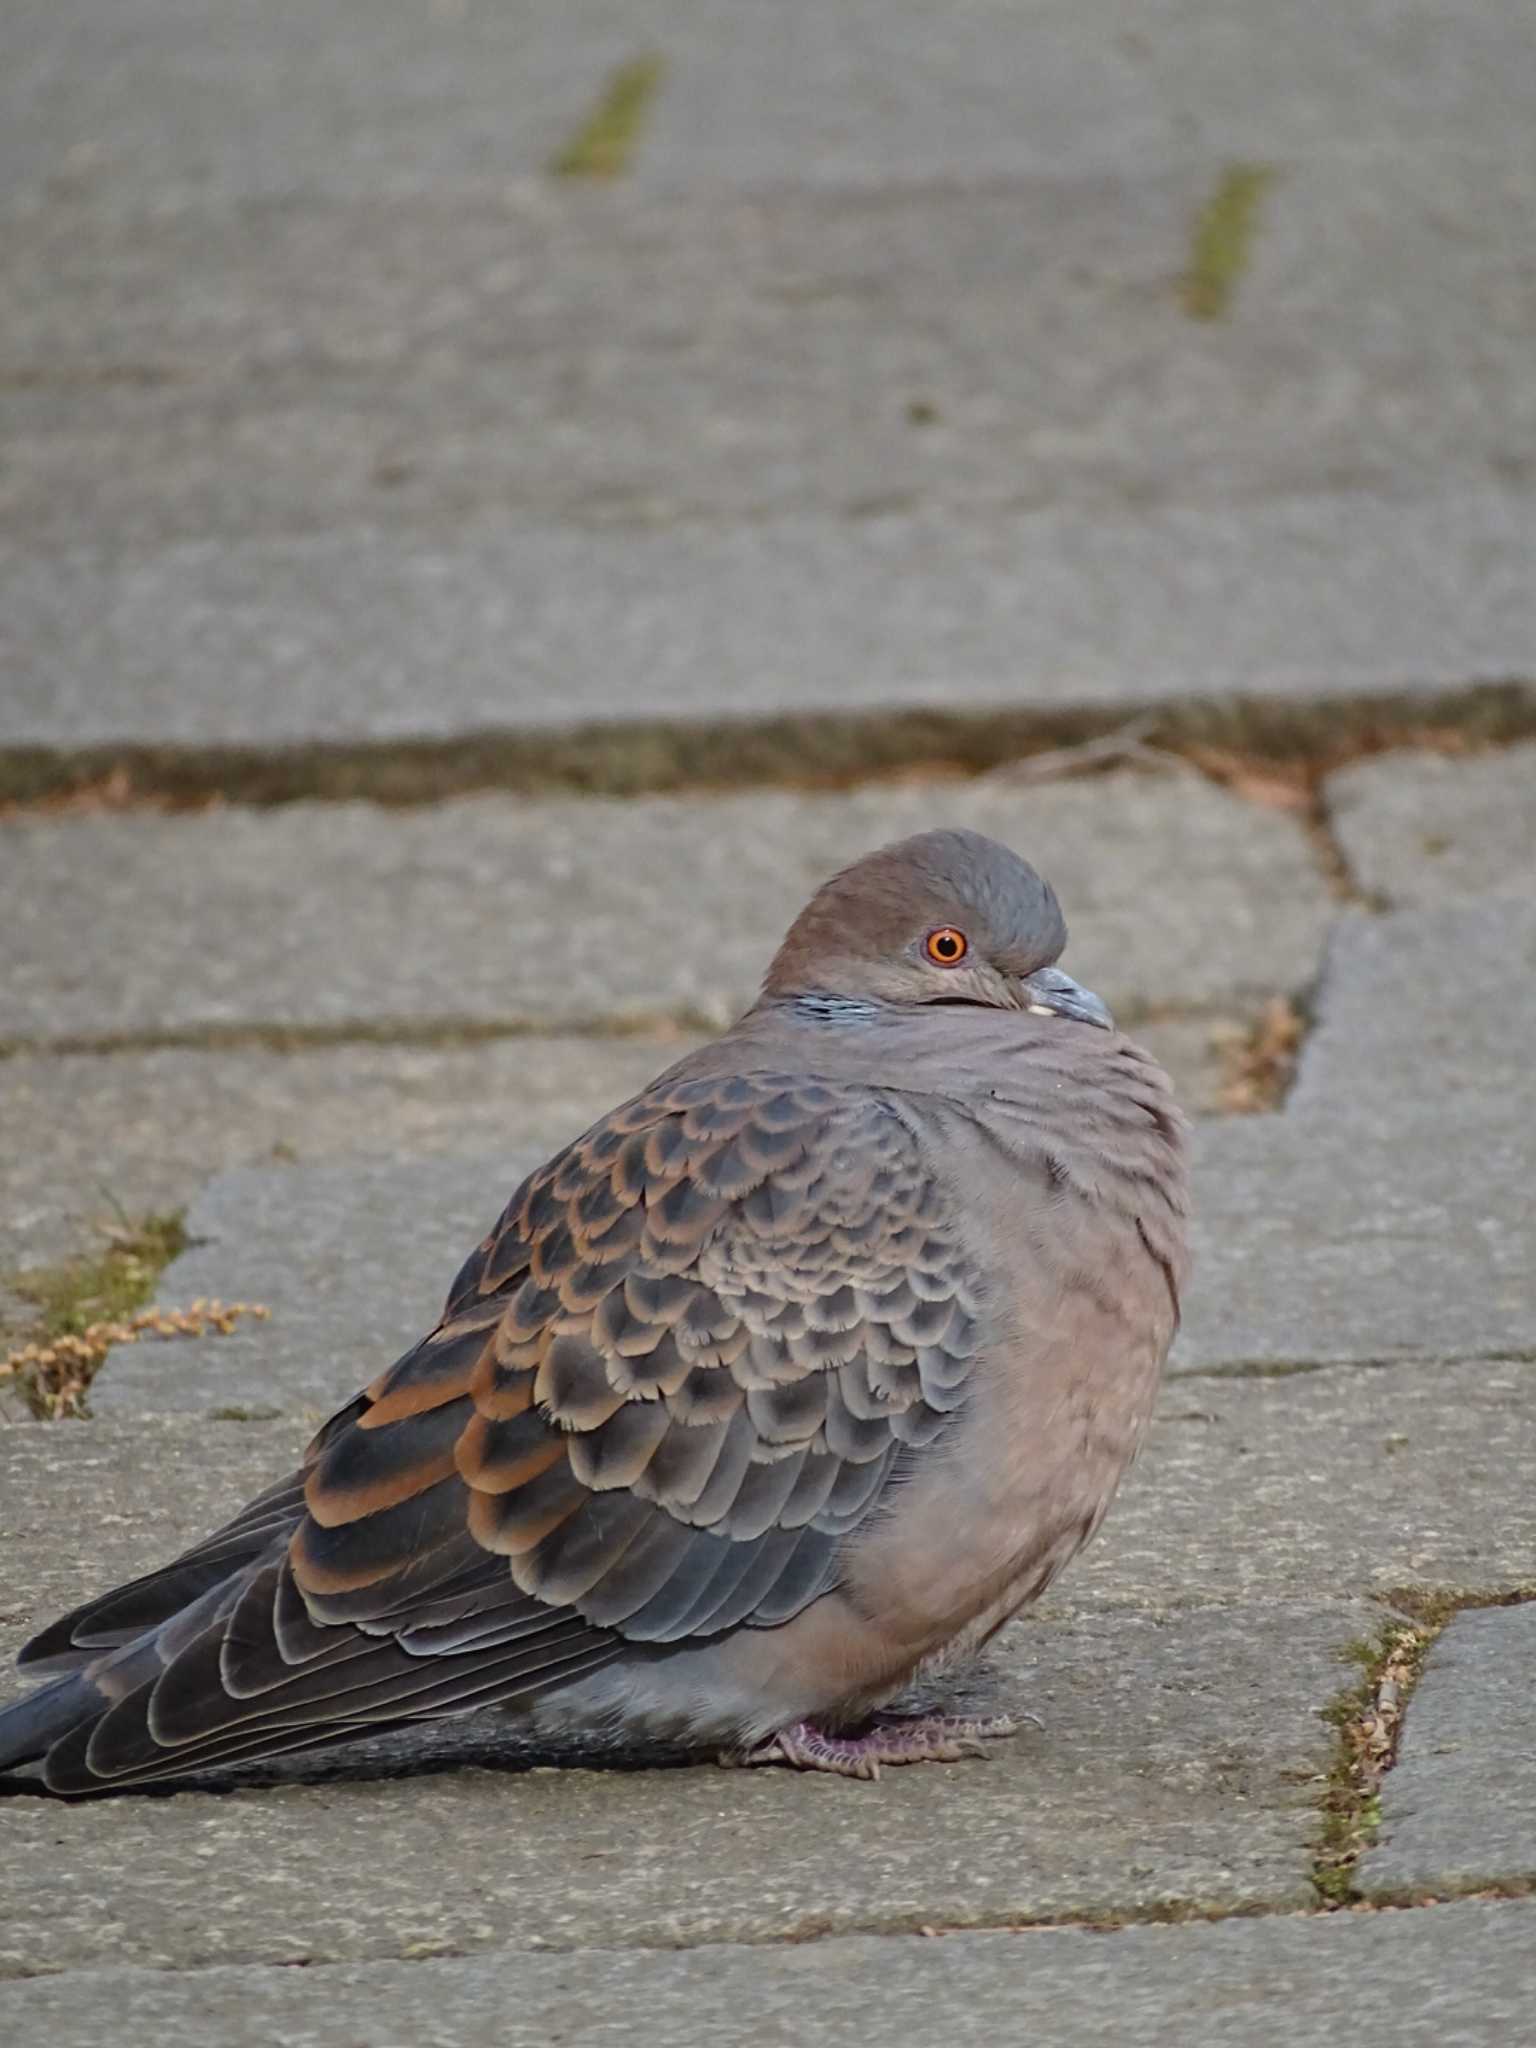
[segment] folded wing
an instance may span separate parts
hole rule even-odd
[[[442,1324],[321,1429],[299,1472],[176,1563],[69,1615],[30,1644],[22,1661],[69,1675],[0,1718],[0,1763],[45,1751],[47,1782],[72,1793],[151,1779],[494,1703],[528,1703],[642,1643],[661,1645],[785,1621],[837,1582],[841,1548],[906,1465],[942,1434],[964,1399],[976,1344],[976,1279],[957,1249],[946,1199],[896,1108],[876,1092],[795,1076],[667,1080],[610,1115],[526,1182],[456,1280]]]

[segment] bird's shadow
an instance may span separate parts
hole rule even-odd
[[[446,1775],[470,1769],[517,1777],[537,1769],[636,1772],[683,1768],[711,1762],[714,1753],[697,1748],[574,1737],[559,1741],[533,1739],[511,1727],[496,1728],[493,1715],[486,1715],[487,1727],[449,1731],[410,1729],[352,1740],[321,1751],[202,1770],[142,1785],[104,1789],[90,1798],[164,1798],[187,1793],[228,1794],[240,1791],[395,1782]],[[59,1801],[35,1776],[0,1774],[0,1800],[31,1797]]]
[[[512,1777],[543,1769],[595,1771],[627,1774],[716,1766],[720,1747],[651,1742],[600,1733],[570,1734],[561,1738],[529,1732],[490,1709],[450,1725],[408,1727],[293,1755],[205,1769],[142,1785],[103,1789],[89,1800],[165,1798],[193,1792],[225,1795],[243,1791],[397,1782],[448,1775],[471,1769]],[[897,1712],[989,1713],[1002,1706],[997,1671],[982,1665],[903,1694],[892,1706]],[[0,1773],[0,1799],[30,1798],[71,1805],[82,1802],[49,1791],[36,1776]]]

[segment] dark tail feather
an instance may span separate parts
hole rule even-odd
[[[303,1514],[303,1474],[293,1475],[257,1498],[233,1521],[169,1564],[80,1605],[32,1638],[17,1655],[18,1668],[39,1672],[75,1670],[91,1661],[103,1651],[124,1645],[167,1621],[215,1587],[239,1574],[251,1561],[281,1547]]]
[[[185,1640],[218,1618],[237,1602],[241,1583],[236,1579],[211,1589],[159,1628],[145,1631],[127,1643],[98,1656],[87,1666],[40,1686],[28,1696],[0,1710],[0,1769],[35,1760],[69,1735],[91,1727],[126,1694],[150,1686]]]
[[[72,1674],[38,1688],[34,1692],[0,1710],[0,1772],[38,1760],[55,1743],[102,1714],[110,1701],[92,1681],[80,1674]]]

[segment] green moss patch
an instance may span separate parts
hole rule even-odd
[[[653,53],[634,58],[614,71],[594,107],[552,159],[549,168],[553,176],[572,179],[612,180],[628,171],[665,71],[663,60]]]
[[[231,1330],[242,1316],[266,1317],[268,1311],[259,1305],[198,1300],[181,1309],[149,1306],[160,1272],[188,1244],[181,1212],[147,1216],[114,1232],[103,1251],[11,1276],[10,1290],[37,1308],[37,1321],[29,1339],[0,1358],[0,1397],[9,1383],[39,1419],[56,1420],[86,1415],[89,1388],[113,1346],[153,1338],[197,1337]]]
[[[45,1342],[64,1335],[79,1336],[93,1324],[123,1320],[148,1303],[161,1270],[188,1244],[181,1211],[140,1218],[114,1231],[103,1251],[20,1273],[10,1282],[14,1292],[39,1310],[37,1336]]]
[[[1234,294],[1249,263],[1265,194],[1277,175],[1271,166],[1238,162],[1226,166],[1211,197],[1196,218],[1192,232],[1189,265],[1182,283],[1183,306],[1191,318],[1209,322],[1221,320],[1229,313]]]
[[[1377,1634],[1348,1646],[1345,1654],[1360,1674],[1324,1711],[1338,1738],[1326,1784],[1312,1875],[1322,1906],[1333,1909],[1362,1903],[1354,1874],[1361,1855],[1374,1843],[1381,1819],[1380,1787],[1397,1758],[1404,1716],[1434,1642],[1456,1614],[1472,1609],[1517,1605],[1536,1599],[1536,1585],[1490,1590],[1402,1587],[1381,1596],[1394,1613]]]

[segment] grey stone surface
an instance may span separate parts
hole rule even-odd
[[[479,7],[374,11],[360,40],[347,7],[321,25],[286,5],[216,29],[162,0],[138,0],[106,29],[83,4],[25,10],[7,74],[11,292],[5,322],[5,739],[77,745],[118,740],[283,744],[624,718],[883,706],[1127,701],[1242,685],[1278,696],[1521,674],[1532,638],[1529,188],[1523,105],[1533,37],[1506,4],[1461,11],[1453,55],[1426,15],[1341,18],[1316,0],[1264,15],[1175,3],[1132,30],[1100,6],[950,10],[941,37],[923,7],[796,8],[794,32],[719,8],[574,6],[513,29]],[[650,34],[674,60],[631,194],[571,194],[508,178],[537,167],[613,62]],[[1281,169],[1231,322],[1206,329],[1184,318],[1176,290],[1196,212],[1231,153],[1273,152]]]
[[[930,707],[945,709],[1149,705],[1236,689],[1269,701],[1442,689],[1476,677],[1525,676],[1536,626],[1530,501],[1512,490],[1392,497],[1352,494],[1211,506],[1155,505],[1136,515],[1084,507],[955,514],[939,509],[860,520],[802,518],[621,533],[487,527],[419,539],[367,529],[106,555],[88,546],[37,554],[18,544],[0,552],[0,743],[296,746],[313,741],[393,741],[664,717],[714,724],[737,717]]]
[[[1372,1133],[1335,1119],[1245,1118],[1204,1125],[1197,1134],[1197,1267],[1171,1369],[1176,1374],[1288,1370],[1337,1363],[1493,1356],[1536,1349],[1536,1307],[1531,1294],[1531,1127],[1504,1112],[1454,1106]],[[102,1412],[177,1405],[332,1406],[428,1326],[456,1269],[537,1155],[494,1154],[339,1165],[252,1167],[215,1178],[192,1204],[188,1225],[199,1243],[166,1271],[160,1298],[170,1305],[204,1295],[265,1302],[274,1318],[205,1342],[119,1352],[97,1386]]]
[[[1231,1112],[1234,1050],[1246,1044],[1257,1020],[1257,1013],[1234,1004],[1227,1015],[1150,1014],[1140,1019],[1133,1028],[1136,1039],[1154,1053],[1170,1074],[1179,1102],[1195,1118]]]
[[[1128,1481],[1104,1540],[1089,1552],[1041,1612],[1054,1616],[1100,1608],[1172,1611],[1203,1602],[1382,1593],[1409,1587],[1507,1591],[1536,1578],[1536,1533],[1527,1509],[1536,1481],[1536,1371],[1529,1363],[1477,1359],[1461,1364],[1403,1365],[1380,1373],[1341,1366],[1287,1378],[1169,1381],[1144,1460]],[[286,1312],[243,1343],[237,1335],[210,1344],[141,1346],[115,1355],[96,1384],[97,1440],[110,1445],[172,1427],[174,1443],[191,1446],[186,1418],[217,1416],[220,1406],[259,1412],[282,1404],[293,1370],[274,1392],[271,1379],[285,1364]],[[323,1357],[308,1360],[310,1405],[299,1410],[307,1428],[388,1363],[389,1349],[369,1352],[360,1335],[335,1335]],[[59,1514],[55,1488],[72,1485],[65,1468],[81,1441],[67,1429],[62,1439],[23,1453],[15,1482],[35,1495],[40,1513]],[[207,1512],[211,1527],[233,1503],[234,1482]],[[134,1421],[134,1414],[164,1417],[164,1423]]]
[[[669,59],[670,75],[638,152],[633,176],[648,184],[896,181],[1026,170],[1054,174],[1146,169],[1191,153],[1367,159],[1413,140],[1421,150],[1523,140],[1535,54],[1528,16],[1509,0],[1459,6],[1451,39],[1432,4],[1335,10],[1321,0],[1221,7],[1213,0],[1157,0],[1129,20],[1113,0],[1045,0],[1024,10],[958,0],[940,26],[921,0],[848,0],[834,11],[803,0],[760,11],[717,0],[577,0],[516,12],[464,0],[417,8],[407,0],[343,0],[320,15],[291,0],[225,18],[163,0],[123,0],[106,16],[85,0],[20,0],[10,22],[12,52],[0,104],[0,176],[15,205],[79,193],[105,209],[204,198],[389,194],[504,181],[538,171],[593,98],[610,66],[647,47]]]
[[[1049,175],[1009,180],[920,182],[911,124],[888,108],[904,171],[896,188],[624,194],[463,185],[444,159],[405,196],[370,144],[367,190],[229,204],[262,180],[203,161],[197,200],[136,188],[122,167],[12,214],[0,373],[9,430],[0,494],[6,742],[290,742],[618,719],[881,705],[1124,702],[1232,686],[1283,696],[1523,674],[1532,637],[1532,268],[1523,223],[1536,177],[1524,136],[1487,107],[1460,148],[1374,151],[1354,113],[1340,154],[1308,141],[1273,190],[1231,320],[1206,327],[1185,317],[1177,293],[1195,218],[1223,168],[1214,103],[1174,155],[1115,176],[1049,155]],[[1047,21],[978,6],[944,28],[940,109],[975,139],[964,50],[1023,34],[1032,60],[983,74],[1030,151],[1050,125],[1018,110],[1065,62],[1078,83],[1058,109],[1074,134],[1124,148],[1071,111],[1131,33],[1137,74],[1247,76],[1246,100],[1284,97],[1272,28],[1255,67],[1252,24],[1176,6],[1157,30],[1090,34],[1061,0]],[[186,129],[160,130],[143,102],[168,19],[141,41],[129,25],[104,88],[140,138],[192,136],[241,78],[273,116],[220,131],[296,170],[306,93],[335,89],[335,47],[284,8],[193,62],[200,112]],[[908,93],[902,46],[935,38],[928,14],[864,9],[838,62],[812,10],[795,40],[767,32],[800,109],[835,80],[840,105],[879,23],[876,99]],[[400,116],[400,93],[424,101],[448,156],[478,135],[470,102],[442,118],[447,24],[421,61],[419,11],[393,8],[367,49],[396,85],[370,99],[348,70],[351,115]],[[89,24],[55,48],[40,10],[22,127],[59,91],[91,103]],[[1455,98],[1443,56],[1394,22],[1391,101]],[[1504,8],[1484,5],[1455,70],[1519,39]],[[1308,5],[1304,66],[1357,38]],[[569,42],[579,68],[619,18],[573,11]],[[521,84],[549,103],[544,30],[525,37]],[[328,165],[348,162],[348,120],[325,130]],[[700,73],[685,62],[663,107],[687,105]],[[690,33],[714,46],[724,18],[692,11]],[[743,162],[751,150],[737,121],[712,131]],[[731,29],[732,100],[752,75]],[[114,143],[99,136],[81,162],[111,163]],[[484,68],[487,28],[461,45]]]
[[[1380,1838],[1357,1865],[1356,1882],[1367,1897],[1398,1897],[1468,1890],[1484,1884],[1536,1879],[1536,1604],[1457,1614],[1434,1644],[1409,1705],[1397,1764],[1382,1785]]]
[[[971,1771],[892,1774],[859,1809],[844,1786],[782,1774],[725,1775],[715,1770],[524,1772],[517,1742],[476,1721],[463,1754],[406,1777],[322,1769],[312,1783],[65,1810],[23,1796],[0,1806],[0,1970],[74,1967],[129,1958],[145,1966],[394,1954],[452,1947],[691,1942],[1115,1908],[1177,1897],[1307,1903],[1308,1778],[1326,1757],[1327,1735],[1314,1710],[1336,1685],[1338,1647],[1363,1621],[1343,1599],[1275,1606],[1262,1630],[1237,1612],[1208,1607],[1173,1616],[1087,1616],[1053,1628],[1017,1632],[981,1688],[987,1700],[1027,1699],[1048,1724]],[[29,1621],[83,1578],[77,1558],[113,1511],[114,1570],[163,1551],[292,1454],[292,1426],[222,1425],[119,1430],[106,1424],[7,1435],[6,1546]],[[145,1503],[145,1460],[177,1477],[161,1499]],[[756,1844],[749,1863],[738,1854],[744,1829]]]
[[[1513,1122],[1536,1117],[1536,1065],[1529,1050],[1536,1041],[1536,894],[1510,891],[1387,916],[1341,915],[1330,933],[1314,1015],[1285,1107],[1288,1119],[1314,1114],[1350,1118],[1355,1127],[1399,1125],[1428,1105],[1503,1104]],[[1401,871],[1411,889],[1418,876],[1406,863]]]
[[[538,1757],[477,1722],[478,1754],[407,1776],[349,1775],[335,1762],[301,1782],[69,1808],[25,1794],[0,1801],[0,1973],[132,1961],[150,1967],[383,1956],[445,1949],[658,1946],[1154,1909],[1159,1902],[1310,1904],[1311,1783],[1326,1764],[1329,1734],[1316,1711],[1337,1687],[1340,1648],[1368,1617],[1346,1602],[1274,1610],[1264,1621],[1212,1608],[1158,1622],[1129,1616],[1028,1637],[1018,1631],[983,1688],[949,1696],[1029,1706],[1048,1721],[965,1767],[889,1772],[875,1788],[781,1772],[725,1773],[711,1762],[664,1769],[519,1769]]]
[[[1127,1609],[1170,1612],[1207,1600],[1235,1603],[1257,1616],[1269,1601],[1365,1594],[1381,1599],[1403,1589],[1511,1592],[1536,1577],[1536,1530],[1528,1508],[1536,1478],[1536,1365],[1477,1360],[1370,1371],[1345,1366],[1282,1379],[1171,1381],[1165,1386],[1147,1449],[1126,1484],[1104,1533],[1048,1598],[1042,1617]]]
[[[1536,896],[1536,743],[1467,758],[1430,753],[1393,754],[1358,764],[1329,778],[1326,795],[1333,826],[1358,884],[1397,905],[1426,905],[1461,901],[1480,892],[1507,891]]]
[[[201,1420],[195,1425],[60,1424],[0,1434],[0,1513],[8,1565],[0,1584],[0,1653],[10,1692],[10,1659],[48,1614],[62,1612],[119,1573],[125,1578],[147,1570],[226,1520],[231,1509],[296,1461],[309,1434],[306,1424],[291,1419],[263,1425]]]
[[[318,1419],[435,1324],[451,1282],[463,1261],[490,1228],[521,1178],[541,1161],[543,1153],[497,1151],[475,1156],[422,1157],[405,1163],[360,1159],[325,1166],[240,1169],[214,1178],[192,1202],[186,1218],[193,1246],[166,1269],[157,1298],[170,1305],[204,1297],[259,1303],[271,1310],[271,1321],[243,1323],[226,1336],[163,1345],[119,1347],[93,1391],[93,1407],[102,1414],[238,1408],[264,1413],[295,1410]]]
[[[1528,1354],[1536,1347],[1536,1299],[1531,1288],[1533,1229],[1530,1195],[1536,1127],[1495,1096],[1474,1095],[1460,1100],[1405,1102],[1399,1115],[1357,1121],[1339,1114],[1235,1119],[1205,1126],[1196,1135],[1196,1270],[1171,1368],[1176,1372],[1289,1369],[1333,1362]]]
[[[183,1975],[109,1968],[0,1987],[0,2014],[27,2047],[96,2048],[106,2010],[120,2039],[200,2048],[212,2035],[234,2048],[512,2048],[612,2048],[632,2038],[638,2013],[651,2037],[671,2048],[700,2048],[727,2039],[749,2048],[879,2048],[916,2039],[978,2048],[1019,2038],[1058,2048],[1246,2048],[1285,2036],[1361,2048],[1506,2048],[1526,2021],[1536,1904],[1517,1902],[1449,1904],[1428,1925],[1416,1915],[1290,1917],[1171,1927],[1133,1927],[1108,1935],[1065,1929],[952,1935],[935,1942],[857,1937],[770,1948],[712,1946],[700,1952],[549,1956],[472,1958],[340,1965],[322,1972],[222,1967]]]
[[[1280,1118],[1230,1121],[1198,1133],[1199,1259],[1174,1370],[1283,1369],[1331,1360],[1529,1355],[1536,1346],[1536,1303],[1529,1280],[1536,1243],[1528,1195],[1536,1154],[1529,1041],[1536,1018],[1536,926],[1529,897],[1510,892],[1379,918],[1348,913],[1332,931],[1317,997],[1317,1022],[1303,1049],[1296,1085]],[[1434,855],[1404,845],[1395,871],[1409,896]],[[1475,816],[1471,790],[1458,800],[1461,816]],[[1389,787],[1401,764],[1381,765]]]
[[[633,1038],[519,1038],[466,1046],[403,1046],[361,1042],[296,1050],[159,1050],[110,1056],[15,1056],[0,1066],[6,1144],[0,1152],[0,1273],[73,1255],[123,1219],[181,1207],[211,1174],[251,1164],[317,1165],[344,1157],[414,1159],[464,1151],[516,1159],[546,1154],[645,1083],[695,1041],[676,1034]],[[1189,1073],[1202,1076],[1210,1065],[1199,1029],[1186,1027],[1177,1040]],[[487,1200],[494,1202],[499,1182],[487,1182]]]
[[[970,824],[1025,849],[1054,881],[1074,929],[1068,965],[1131,1015],[1152,1004],[1221,1007],[1307,982],[1314,970],[1331,904],[1298,826],[1191,778],[1128,776],[1019,791],[991,782],[871,786],[836,797],[770,792],[737,797],[536,803],[492,795],[397,813],[363,804],[0,822],[0,849],[14,892],[0,1037],[100,1037],[246,1023],[329,1026],[359,1021],[533,1021],[547,1027],[684,1012],[723,1024],[753,999],[773,949],[814,887],[838,867],[881,842],[942,823]],[[1145,898],[1148,873],[1163,885],[1154,906]]]
[[[0,331],[0,386],[10,424],[0,532],[30,553],[91,545],[143,562],[152,547],[372,527],[415,538],[431,555],[478,517],[517,548],[520,527],[556,522],[633,531],[702,520],[1083,506],[1101,518],[1211,502],[1349,497],[1378,542],[1398,527],[1388,500],[1513,485],[1511,539],[1531,535],[1536,405],[1526,343],[1536,312],[1536,262],[1519,225],[1536,199],[1536,164],[1411,154],[1387,163],[1293,167],[1267,196],[1251,269],[1225,322],[1192,322],[1178,297],[1195,218],[1222,171],[1219,157],[1136,182],[1029,183],[653,199],[518,195],[160,213],[131,223],[84,208],[53,208],[4,229],[13,287]],[[1186,593],[1243,601],[1212,548],[1181,579]],[[1364,535],[1316,583],[1348,586],[1373,553]],[[513,645],[534,622],[516,609]]]

